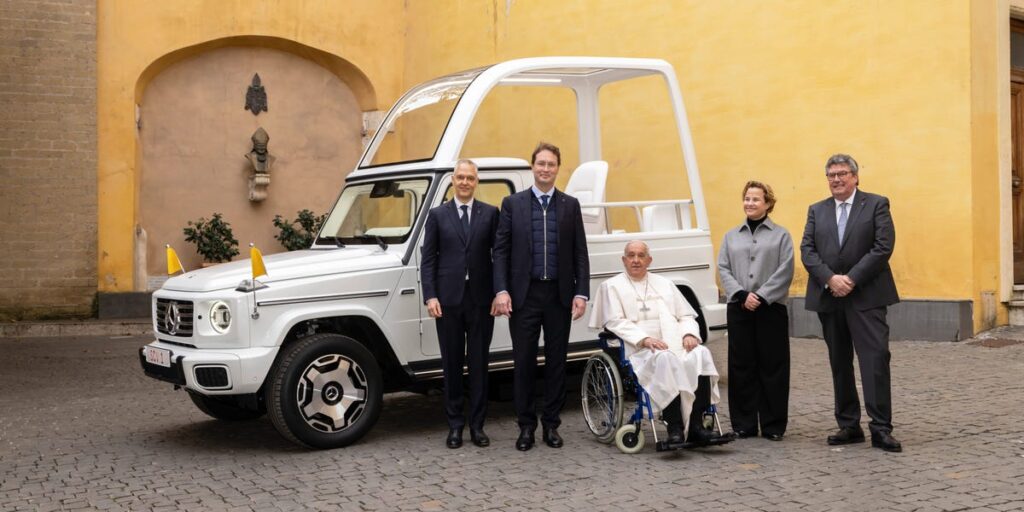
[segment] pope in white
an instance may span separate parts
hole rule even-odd
[[[672,281],[648,272],[652,259],[648,246],[643,241],[632,241],[626,244],[622,260],[626,270],[602,284],[596,296],[590,322],[590,328],[608,330],[624,341],[623,347],[640,384],[649,394],[654,409],[662,411],[663,418],[668,424],[669,442],[683,442],[683,417],[688,421],[687,441],[696,444],[706,444],[714,435],[703,428],[701,418],[708,403],[719,403],[718,375],[709,350],[701,345],[700,334],[695,312]]]

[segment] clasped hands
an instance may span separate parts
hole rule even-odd
[[[490,314],[493,316],[510,316],[512,312],[512,308],[510,295],[506,292],[500,292],[495,297],[492,303]],[[580,297],[575,297],[572,302],[572,320],[577,320],[582,317],[586,310],[586,301]]]
[[[650,337],[646,337],[637,345],[641,348],[645,348],[653,350],[667,350],[669,347],[667,343],[662,340]],[[700,344],[699,339],[692,335],[687,334],[683,339],[683,347],[688,353]]]
[[[846,275],[834,274],[828,281],[828,288],[834,297],[844,297],[848,295],[854,290],[855,282]]]

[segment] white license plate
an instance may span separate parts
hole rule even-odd
[[[171,353],[169,350],[153,347],[146,346],[144,353],[146,362],[165,367],[171,367]]]

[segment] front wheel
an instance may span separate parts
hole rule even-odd
[[[268,411],[273,425],[283,436],[296,443],[313,448],[326,449],[346,446],[360,439],[376,423],[382,407],[383,389],[381,371],[372,354],[354,339],[337,334],[323,333],[304,338],[285,348],[271,372],[268,396]]]

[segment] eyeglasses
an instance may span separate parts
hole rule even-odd
[[[843,170],[845,171],[832,172],[826,173],[827,180],[832,181],[838,179],[845,179],[853,173]]]

